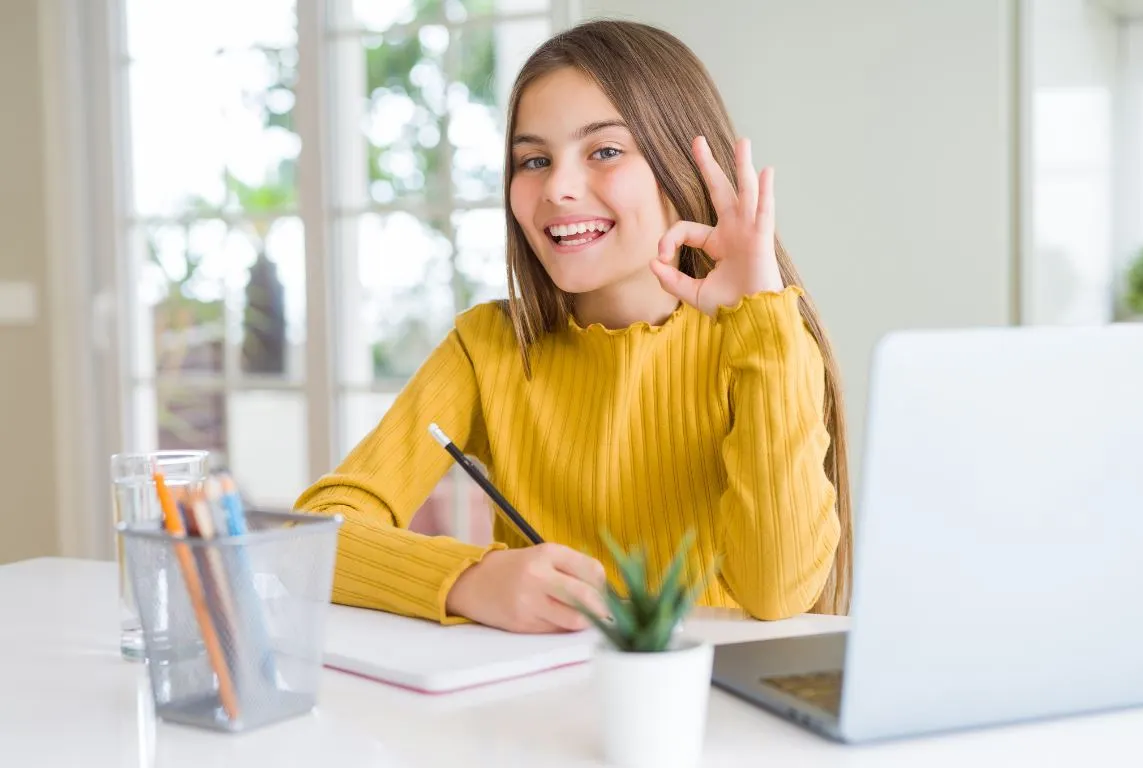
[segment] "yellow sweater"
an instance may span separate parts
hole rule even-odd
[[[509,319],[499,304],[485,303],[459,315],[454,329],[416,372],[385,416],[336,469],[305,491],[294,506],[302,512],[344,515],[335,568],[333,601],[452,623],[464,620],[445,613],[446,595],[459,575],[491,549],[528,545],[525,539],[497,514],[493,544],[488,548],[407,531],[412,516],[453,462],[426,430],[434,420],[467,453],[483,461],[496,485],[546,541],[562,543],[601,560],[614,584],[619,576],[599,533],[606,528],[623,547],[644,546],[652,574],[664,568],[688,527],[697,536],[687,574],[696,578],[717,551],[723,558],[720,578],[709,586],[699,604],[742,608],[759,619],[782,618],[811,608],[829,575],[839,535],[835,491],[822,468],[829,441],[823,420],[824,371],[820,351],[797,312],[798,287],[757,294],[710,317],[684,303],[660,326],[639,323],[619,331],[575,322],[542,338],[534,349],[532,381],[527,381]]]

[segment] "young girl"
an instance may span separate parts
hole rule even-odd
[[[808,611],[844,613],[848,607],[851,537],[842,398],[834,358],[813,307],[776,235],[772,169],[755,174],[748,141],[734,141],[730,118],[704,67],[684,44],[664,31],[633,23],[598,20],[554,36],[531,56],[518,76],[509,104],[505,174],[509,300],[470,308],[409,382],[382,420],[333,473],[324,476],[298,499],[299,511],[344,515],[335,568],[334,601],[452,623],[469,620],[519,632],[574,631],[587,625],[572,605],[576,599],[602,612],[597,589],[618,575],[600,534],[608,531],[624,548],[644,547],[651,574],[663,570],[688,528],[696,536],[687,571],[697,577],[717,553],[722,565],[699,604],[740,608],[759,619],[777,619]],[[426,429],[433,422],[488,468],[492,480],[546,542],[536,547],[498,516],[491,547],[409,532],[410,519],[453,462]]]

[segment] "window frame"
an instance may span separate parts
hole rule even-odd
[[[127,241],[133,225],[162,221],[163,217],[137,216],[132,211],[128,62],[126,58],[126,0],[48,0],[42,21],[45,70],[45,115],[61,156],[76,159],[70,166],[62,160],[49,169],[53,230],[75,233],[57,238],[50,246],[53,263],[53,294],[70,302],[53,301],[53,319],[60,338],[55,355],[68,380],[55,399],[61,485],[59,518],[61,553],[108,559],[114,554],[111,501],[107,491],[106,460],[114,452],[135,449],[137,426],[131,404],[140,383],[131,371],[136,352],[133,346],[132,307],[135,280]],[[502,200],[456,201],[426,207],[399,202],[350,209],[333,205],[332,185],[339,182],[334,163],[345,162],[337,151],[331,102],[346,85],[335,80],[332,41],[350,35],[365,37],[376,33],[327,24],[327,14],[349,3],[336,0],[297,0],[299,77],[296,91],[295,128],[307,150],[299,156],[298,210],[279,213],[297,215],[304,224],[306,335],[302,381],[245,375],[230,360],[219,375],[176,377],[180,384],[214,391],[285,390],[303,393],[306,412],[306,469],[310,478],[326,473],[340,459],[339,410],[343,396],[360,392],[395,393],[406,379],[383,379],[360,385],[340,384],[337,339],[340,316],[334,315],[336,288],[345,277],[338,274],[336,220],[360,214],[406,211],[419,216],[430,210],[452,213],[473,208],[502,208]],[[445,26],[459,28],[546,17],[553,32],[571,26],[580,16],[579,0],[549,0],[549,12],[502,13]]]

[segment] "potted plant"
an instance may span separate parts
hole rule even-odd
[[[602,594],[611,616],[601,617],[580,604],[579,609],[604,635],[592,661],[599,702],[604,756],[608,763],[625,768],[682,768],[700,763],[710,686],[713,650],[710,644],[681,634],[681,623],[714,570],[714,563],[705,578],[688,584],[683,575],[693,537],[688,531],[656,588],[649,583],[644,554],[640,549],[626,554],[605,534],[605,540],[618,565],[626,596],[622,596],[609,584]]]
[[[1127,319],[1143,322],[1143,251],[1142,249],[1126,272],[1122,300],[1125,309],[1127,313]]]

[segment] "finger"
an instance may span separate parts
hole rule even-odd
[[[733,186],[723,170],[716,161],[705,137],[700,136],[695,138],[693,150],[696,160],[706,184],[716,212],[720,218],[725,214],[733,210],[737,199]]]
[[[560,573],[569,575],[597,589],[602,588],[606,582],[606,574],[603,565],[596,559],[569,547],[555,545],[550,550],[552,566]]]
[[[767,237],[774,237],[775,230],[774,167],[766,167],[760,172],[758,181],[760,189],[757,207],[757,215],[756,222],[761,233]]]
[[[590,625],[590,621],[578,611],[560,600],[550,597],[542,610],[541,617],[545,622],[553,626],[555,631],[577,631],[585,629]]]
[[[708,225],[689,221],[679,221],[672,225],[660,239],[659,244],[658,256],[659,260],[665,263],[670,263],[679,248],[683,245],[689,245],[703,250],[714,228]]]
[[[552,634],[566,631],[566,628],[552,622],[547,619],[540,616],[533,616],[525,622],[506,628],[511,632],[523,634]]]
[[[752,159],[752,149],[750,139],[741,139],[736,145],[735,150],[739,203],[743,215],[749,218],[757,215],[759,192],[759,185]]]
[[[683,273],[674,267],[657,260],[650,262],[651,268],[663,289],[675,297],[696,307],[698,306],[698,298],[702,280],[697,280]]]
[[[601,593],[602,586],[594,585],[563,573],[555,572],[548,584],[550,597],[574,609],[581,606],[601,618],[607,617],[609,613],[606,602]]]

